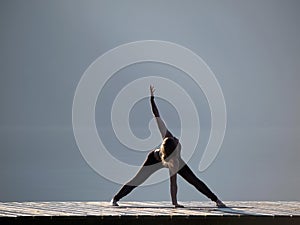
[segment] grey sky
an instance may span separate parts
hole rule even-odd
[[[222,88],[227,105],[228,121],[226,134],[220,154],[208,170],[203,173],[198,172],[198,165],[208,137],[209,119],[209,110],[204,96],[182,72],[168,66],[151,63],[130,66],[118,72],[107,84],[99,97],[96,109],[97,128],[105,128],[105,132],[98,130],[113,155],[125,161],[138,165],[142,163],[146,153],[132,152],[120,144],[113,135],[109,119],[110,107],[115,96],[124,85],[142,75],[161,74],[179,83],[196,98],[203,134],[200,139],[199,150],[188,164],[224,200],[299,200],[300,180],[299,176],[300,94],[300,28],[299,1],[276,1],[272,0],[238,1],[76,1],[67,0],[41,1],[1,0],[0,6],[0,201],[47,200],[109,200],[120,186],[101,177],[88,166],[77,148],[72,129],[72,103],[76,87],[83,73],[94,60],[107,51],[121,44],[139,40],[152,39],[174,42],[189,48],[204,59],[216,76]],[[142,137],[148,136],[147,126],[151,116],[148,100],[143,98],[133,110],[130,122],[133,130]],[[169,200],[168,183],[137,189],[127,200]],[[178,116],[172,107],[166,101],[158,100],[161,112],[175,134],[179,134]],[[204,200],[205,198],[180,179],[179,200]]]

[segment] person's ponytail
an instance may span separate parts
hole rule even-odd
[[[178,144],[179,144],[178,140],[173,138],[167,137],[169,138],[165,138],[161,146],[161,159],[163,166],[167,167],[175,173],[176,173],[179,167],[179,163],[178,159],[180,156],[180,148],[178,148]]]

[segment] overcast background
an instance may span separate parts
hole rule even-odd
[[[300,200],[300,150],[300,100],[300,28],[300,2],[296,0],[281,1],[277,0],[231,1],[122,1],[35,0],[0,0],[0,201],[75,200],[109,200],[121,186],[103,178],[90,168],[83,158],[76,144],[72,129],[72,103],[76,87],[83,73],[94,60],[107,51],[121,44],[139,40],[152,39],[170,41],[187,47],[203,58],[215,74],[222,88],[227,107],[228,119],[226,135],[220,152],[213,164],[204,172],[198,172],[199,161],[207,142],[210,125],[209,109],[203,93],[181,72],[169,66],[155,63],[144,63],[127,67],[115,74],[105,86],[99,97],[96,108],[96,118],[98,130],[106,146],[116,158],[139,166],[143,161],[147,152],[134,152],[120,144],[113,133],[110,122],[110,109],[113,99],[121,88],[131,81],[145,75],[161,74],[177,82],[191,94],[199,111],[202,132],[198,150],[189,164],[196,174],[202,179],[224,200]],[[149,135],[148,126],[151,115],[148,99],[141,99],[132,110],[130,120],[133,132],[143,139]],[[125,200],[169,200],[169,185],[167,181],[162,183],[137,189]],[[167,123],[176,135],[180,135],[180,125],[176,111],[166,100],[157,99],[162,115],[168,114]],[[207,200],[183,180],[179,179],[179,200]]]

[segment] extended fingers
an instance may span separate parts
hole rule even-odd
[[[150,89],[151,95],[153,95],[155,91],[155,89],[153,85],[150,85]]]

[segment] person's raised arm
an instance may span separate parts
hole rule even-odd
[[[170,137],[174,137],[173,136],[169,130],[167,129],[165,124],[161,118],[160,117],[159,112],[154,100],[154,90],[155,92],[154,86],[150,85],[150,91],[151,95],[150,99],[151,103],[152,111],[154,115],[159,129],[161,134],[162,138]]]

